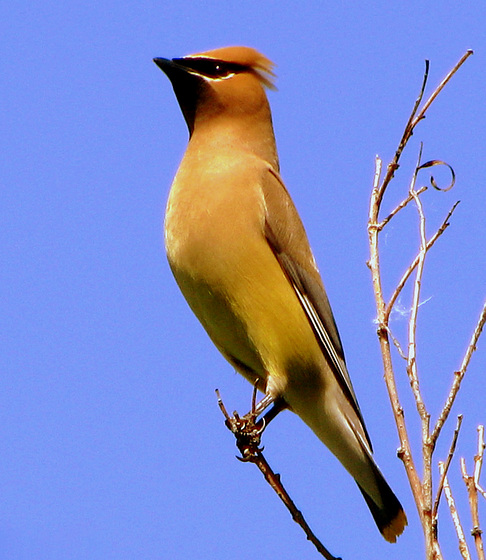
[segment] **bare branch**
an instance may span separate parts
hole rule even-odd
[[[482,309],[480,316],[477,323],[469,345],[460,368],[460,372],[465,372],[468,366],[471,359],[473,353],[476,349],[476,346],[480,336],[483,328],[486,322],[486,302],[485,302]]]
[[[266,480],[277,494],[289,511],[293,519],[304,531],[308,540],[313,543],[320,554],[327,560],[342,560],[333,556],[323,545],[310,528],[301,512],[297,507],[284,487],[281,481],[281,477],[273,471],[260,450],[256,452],[249,461],[257,465]]]
[[[375,161],[375,172],[369,212],[368,230],[370,247],[370,259],[368,263],[371,272],[377,311],[378,334],[383,363],[385,381],[395,420],[400,441],[400,447],[398,451],[398,457],[403,461],[419,514],[423,518],[423,500],[422,485],[414,463],[410,445],[410,441],[405,423],[403,410],[399,397],[393,367],[391,353],[388,322],[385,318],[385,311],[386,307],[384,299],[381,281],[378,239],[379,230],[378,221],[382,193],[380,193],[379,181],[381,176],[382,160],[377,157]]]
[[[481,425],[477,427],[478,433],[478,449],[477,454],[474,459],[475,462],[474,479],[476,487],[479,487],[479,482],[482,466],[484,453],[485,449],[484,432],[484,427],[485,426]]]
[[[423,524],[427,549],[432,552],[437,541],[433,523],[432,504],[432,448],[428,446],[430,423],[430,417],[421,393],[418,372],[416,350],[416,340],[417,318],[420,301],[421,286],[427,249],[427,243],[425,225],[426,221],[421,200],[415,189],[416,178],[420,168],[422,149],[421,145],[416,166],[409,189],[409,196],[412,196],[415,202],[419,218],[420,245],[413,289],[411,310],[408,327],[408,345],[407,372],[421,423],[422,428],[423,464],[424,470],[422,484],[424,518],[432,520]]]
[[[485,560],[485,557],[483,545],[482,532],[479,521],[478,502],[478,495],[474,476],[469,476],[467,473],[466,466],[464,458],[461,458],[461,467],[462,475],[468,491],[469,503],[473,526],[471,533],[474,539],[477,554],[479,560]],[[476,461],[477,455],[475,458],[475,463]]]
[[[260,447],[261,437],[265,427],[265,422],[257,421],[258,411],[262,409],[256,401],[256,386],[252,396],[252,408],[250,412],[241,418],[236,412],[230,417],[217,389],[216,393],[218,398],[218,404],[225,418],[225,425],[234,434],[237,446],[242,456],[242,458],[236,457],[244,462],[254,463],[261,471],[265,479],[285,505],[296,523],[302,528],[307,538],[316,548],[319,553],[327,560],[342,560],[333,556],[320,541],[313,532],[301,512],[297,507],[282,484],[280,475],[274,472],[264,457]]]
[[[376,201],[379,207],[381,206],[381,202],[386,189],[389,183],[393,177],[395,172],[398,168],[401,155],[413,132],[414,125],[412,124],[415,116],[424,94],[428,78],[429,65],[429,61],[425,60],[425,70],[422,85],[418,96],[416,100],[410,116],[405,127],[404,132],[398,146],[393,159],[387,167],[387,172],[381,186],[377,190],[377,196]]]
[[[469,57],[473,54],[473,50],[468,50],[461,58],[432,93],[417,115],[417,112],[423,97],[428,78],[429,61],[426,61],[425,71],[421,88],[417,99],[415,103],[396,152],[393,159],[388,166],[386,174],[381,185],[377,188],[376,197],[376,202],[380,208],[383,196],[387,187],[399,165],[400,157],[416,126],[425,116],[426,112],[432,103],[452,77]]]
[[[471,560],[471,557],[464,532],[457,510],[450,486],[448,480],[444,464],[443,462],[439,462],[439,471],[443,480],[443,489],[449,508],[451,515],[458,539],[460,553],[463,560]]]
[[[483,498],[485,498],[486,500],[486,490],[484,490],[480,484],[479,486],[478,484],[477,489],[480,494],[482,494]]]
[[[385,319],[387,322],[398,297],[403,289],[407,281],[416,267],[419,261],[419,255],[417,255],[407,269],[398,283],[396,288],[390,299],[390,300],[386,307],[385,314]],[[449,221],[452,215],[459,203],[459,201],[457,201],[450,210],[439,228],[427,243],[426,251],[429,251],[438,239],[445,231],[449,227],[450,223]],[[419,189],[417,195],[421,194]]]
[[[475,349],[483,328],[486,322],[486,302],[485,302],[476,325],[468,347],[459,370],[454,372],[454,378],[451,389],[430,437],[431,442],[435,443],[442,428],[449,415],[470,361],[473,353]]]
[[[422,422],[422,440],[424,444],[428,440],[429,432],[429,422],[430,416],[427,410],[421,394],[417,369],[416,356],[416,337],[417,317],[420,300],[421,285],[426,254],[427,252],[427,245],[425,227],[425,217],[422,203],[415,189],[416,178],[420,167],[420,162],[422,150],[422,145],[419,152],[417,165],[410,185],[409,194],[414,199],[419,217],[420,246],[416,270],[416,274],[413,291],[411,312],[409,323],[408,340],[409,338],[408,350],[407,371],[410,381],[418,412]]]
[[[440,462],[443,466],[434,504],[432,515],[433,522],[435,526],[435,532],[437,535],[437,527],[438,509],[441,496],[443,490],[444,484],[456,447],[459,433],[462,423],[463,417],[462,415],[458,415],[456,427],[454,431],[452,440],[448,455],[445,463]]]
[[[378,226],[380,230],[384,228],[387,223],[401,210],[407,206],[414,198],[410,193],[406,199],[405,199],[394,208],[387,217],[383,219],[381,223]],[[420,195],[428,189],[428,187],[424,186],[417,191],[417,195]]]
[[[391,329],[387,328],[388,332],[389,335],[401,358],[407,361],[408,359],[404,352],[403,351],[400,343],[396,337],[392,333]]]
[[[379,219],[384,194],[399,165],[400,158],[417,125],[424,117],[431,104],[459,68],[473,52],[468,50],[432,93],[420,110],[427,82],[429,65],[427,60],[421,88],[392,161],[388,164],[385,175],[382,179],[382,161],[377,156],[369,210],[368,229],[370,252],[368,264],[371,272],[377,312],[378,336],[382,355],[385,380],[400,440],[399,456],[404,464],[425,535],[427,556],[428,560],[440,560],[442,556],[436,532],[437,513],[441,494],[445,493],[452,513],[457,514],[447,481],[447,472],[457,441],[459,426],[456,430],[447,461],[442,472],[434,508],[432,502],[432,456],[438,431],[432,440],[430,436],[430,417],[421,393],[417,365],[417,321],[425,259],[428,252],[449,225],[449,221],[458,203],[454,205],[435,234],[427,241],[425,226],[425,215],[420,196],[426,191],[426,187],[416,188],[417,176],[420,170],[445,163],[440,160],[431,160],[421,164],[421,149],[407,197],[382,220]],[[415,204],[419,219],[420,244],[418,253],[400,280],[387,304],[384,299],[380,266],[379,234],[390,221],[413,200]],[[417,473],[397,387],[391,356],[391,341],[397,347],[399,354],[407,359],[407,372],[418,412],[421,420],[422,442],[422,454],[424,473],[422,482]],[[412,301],[408,329],[408,351],[405,356],[400,344],[391,331],[389,324],[391,313],[405,285],[414,272],[415,276],[412,291]],[[454,170],[449,166],[452,177],[450,184],[444,188],[439,188],[434,178],[430,179],[431,185],[438,190],[449,190],[455,182]],[[459,545],[465,559],[470,557],[462,535]],[[459,533],[460,524],[458,520],[456,529]]]
[[[453,76],[459,69],[462,65],[473,53],[473,52],[470,48],[461,58],[456,64],[453,68],[446,76],[439,85],[434,91],[425,103],[418,115],[416,116],[411,124],[412,131],[419,121],[423,119],[427,110],[438,95]]]
[[[466,466],[464,458],[461,459],[461,468],[463,479],[466,485],[468,492],[470,509],[472,518],[473,526],[471,533],[473,535],[479,560],[485,560],[485,556],[483,544],[482,533],[479,522],[478,501],[478,490],[484,495],[479,483],[485,448],[484,435],[484,426],[480,425],[477,429],[478,433],[478,446],[477,453],[474,457],[474,472],[472,476],[468,475],[466,470]]]

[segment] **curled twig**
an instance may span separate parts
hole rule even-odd
[[[446,192],[453,188],[455,181],[455,173],[452,167],[447,163],[443,161],[439,160],[432,160],[420,165],[417,169],[417,171],[433,166],[442,165],[447,166],[451,173],[451,181],[447,187],[439,187],[436,182],[433,176],[431,176],[430,181],[432,186],[437,190],[444,192]]]

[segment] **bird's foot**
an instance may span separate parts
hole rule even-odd
[[[218,404],[225,418],[225,424],[230,431],[234,434],[236,441],[236,445],[242,456],[237,458],[242,461],[253,461],[257,455],[263,451],[263,447],[260,447],[262,434],[266,426],[266,422],[264,418],[258,421],[258,417],[268,404],[263,409],[259,406],[261,403],[256,404],[256,386],[255,388],[252,400],[252,408],[247,414],[241,417],[236,410],[233,413],[233,417],[229,415],[223,403],[218,390],[216,391],[218,398]]]

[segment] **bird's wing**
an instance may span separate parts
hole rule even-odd
[[[360,421],[371,451],[371,443],[346,366],[342,345],[332,311],[300,217],[278,173],[269,168],[262,184],[265,207],[265,233],[267,240],[287,277],[292,284],[319,342],[320,346],[330,365],[338,382]]]

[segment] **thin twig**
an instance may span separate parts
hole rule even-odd
[[[421,88],[418,96],[416,100],[398,147],[392,160],[388,166],[385,176],[381,185],[377,190],[376,203],[380,206],[386,189],[399,165],[399,161],[402,153],[405,147],[413,133],[416,126],[425,116],[426,112],[432,103],[452,77],[459,69],[473,52],[472,50],[468,50],[461,58],[432,93],[417,115],[418,108],[423,98],[428,78],[429,62],[427,60]]]
[[[477,554],[479,560],[485,560],[485,556],[483,544],[482,533],[479,522],[478,499],[478,491],[482,491],[479,482],[482,466],[485,448],[484,433],[484,426],[480,425],[477,429],[478,433],[478,446],[476,455],[474,457],[474,472],[472,476],[468,475],[466,470],[466,466],[464,458],[461,459],[461,468],[463,479],[466,485],[468,492],[470,509],[472,518],[473,526],[471,533],[474,538]]]
[[[408,359],[404,352],[398,339],[394,336],[392,331],[387,326],[387,330],[390,337],[391,338],[394,345],[398,352],[400,357],[406,361],[408,360]]]
[[[400,141],[398,147],[392,160],[388,165],[386,174],[381,185],[377,190],[376,202],[380,208],[382,199],[387,187],[399,165],[399,161],[404,148],[413,133],[413,128],[412,124],[416,113],[423,97],[428,78],[429,62],[427,59],[425,62],[425,70],[421,88],[409,118],[405,127],[404,132]]]
[[[385,319],[387,322],[397,300],[407,281],[416,267],[419,261],[419,255],[417,255],[407,269],[398,283],[386,307],[385,314]],[[426,250],[429,251],[438,239],[450,225],[450,219],[460,201],[457,201],[453,206],[436,232],[429,240],[427,243]],[[419,194],[420,190],[416,192]]]
[[[437,537],[437,529],[438,509],[440,500],[444,485],[444,482],[448,472],[456,447],[458,437],[461,426],[462,425],[463,415],[458,415],[456,427],[454,431],[452,440],[448,455],[445,463],[441,463],[443,466],[434,504],[432,515],[433,522],[435,526],[435,533]]]
[[[465,535],[457,510],[445,469],[444,463],[439,461],[439,471],[443,480],[443,489],[449,508],[451,515],[458,539],[460,553],[463,560],[471,560],[470,552],[467,544]]]
[[[486,499],[486,492],[481,486],[479,481],[483,462],[483,458],[485,449],[484,430],[484,425],[479,425],[477,429],[478,431],[478,451],[475,457],[475,468],[474,475],[475,485],[478,492]]]
[[[485,560],[485,557],[483,545],[482,532],[479,521],[478,502],[478,495],[476,487],[474,475],[472,476],[468,475],[464,458],[461,458],[461,468],[462,476],[467,488],[473,527],[471,533],[474,539],[478,560]],[[477,455],[474,460],[476,461]]]
[[[434,91],[425,103],[422,108],[418,114],[414,119],[411,125],[412,130],[417,125],[419,121],[423,119],[427,110],[432,103],[445,86],[459,69],[462,65],[473,53],[473,52],[470,48],[461,58],[452,69],[446,76],[439,85]]]
[[[389,221],[412,201],[415,198],[409,193],[408,197],[398,204],[390,213],[386,218],[384,218],[380,224],[377,225],[380,230],[384,228]],[[417,195],[420,195],[427,190],[428,190],[428,186],[423,186],[417,191]]]
[[[419,152],[417,165],[411,183],[409,193],[414,199],[419,217],[420,246],[413,290],[411,311],[409,321],[408,340],[409,338],[408,351],[408,362],[407,371],[410,381],[418,412],[422,422],[422,440],[424,444],[428,440],[429,432],[429,415],[422,397],[420,389],[416,357],[416,338],[417,318],[420,299],[421,285],[427,249],[427,244],[425,228],[425,216],[422,203],[415,189],[415,184],[421,157],[422,145]]]
[[[468,347],[459,370],[454,373],[454,379],[448,396],[433,430],[430,437],[431,443],[434,445],[443,426],[449,415],[470,361],[473,353],[474,352],[483,328],[486,323],[486,302],[485,302],[477,322]]]
[[[479,425],[477,429],[478,433],[478,449],[477,454],[475,457],[475,462],[474,479],[476,487],[479,487],[479,482],[482,466],[484,453],[485,449],[484,432],[484,425]]]

